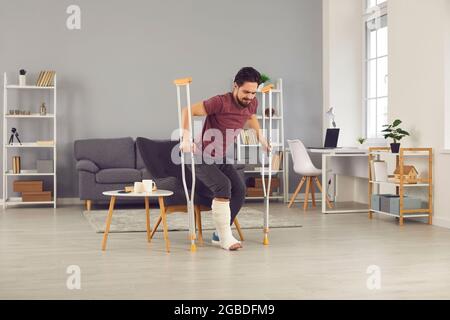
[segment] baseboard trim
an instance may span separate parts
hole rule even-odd
[[[75,204],[79,205],[80,204],[84,204],[85,201],[78,198],[58,198],[57,201],[57,206],[58,204],[67,205]]]
[[[79,198],[57,198],[57,205],[70,205],[75,204],[77,205],[84,204],[84,200],[80,200]],[[3,199],[0,199],[0,204],[3,205],[4,201]]]
[[[436,226],[445,228],[450,229],[450,219],[448,218],[442,218],[434,216],[433,219],[433,225]]]

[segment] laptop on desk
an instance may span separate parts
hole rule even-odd
[[[309,149],[316,149],[320,150],[331,149],[340,149],[337,147],[338,143],[340,129],[338,128],[330,128],[328,129],[327,130],[324,145],[323,147],[309,147]]]

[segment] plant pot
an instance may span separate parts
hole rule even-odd
[[[257,91],[261,92],[260,91],[264,88],[265,84],[263,83],[262,83],[258,86]]]
[[[400,149],[400,143],[392,143],[390,144],[391,148],[391,152],[396,154],[399,153]]]
[[[19,75],[19,86],[26,86],[26,75]]]

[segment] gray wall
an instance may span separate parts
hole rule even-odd
[[[253,66],[275,78],[283,77],[285,93],[285,138],[302,138],[306,144],[320,144],[322,139],[322,3],[317,0],[249,0],[245,1],[221,0],[173,0],[155,1],[133,0],[127,1],[107,0],[0,0],[0,72],[6,71],[15,81],[17,69],[24,68],[30,72],[29,80],[42,69],[55,69],[58,73],[58,175],[58,192],[60,197],[77,197],[77,179],[73,154],[73,141],[77,139],[131,136],[167,138],[177,126],[176,99],[172,79],[188,75],[193,77],[192,100],[197,101],[229,90],[231,79],[241,66]],[[74,3],[81,7],[81,30],[71,31],[66,28],[66,7]],[[22,135],[27,135],[25,126]]]

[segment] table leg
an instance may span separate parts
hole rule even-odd
[[[150,240],[153,238],[154,234],[157,230],[162,220],[162,216],[160,215],[158,218],[158,219],[151,233]]]
[[[149,202],[149,198],[148,197],[144,197],[145,202],[146,220],[146,225],[147,237],[147,241],[150,242],[151,238],[150,218]]]
[[[166,212],[165,208],[164,201],[163,197],[158,197],[159,204],[160,208],[163,225],[164,240],[165,240],[166,247],[166,251],[169,252],[170,252],[170,243],[168,235],[168,231],[167,220]]]
[[[102,250],[105,251],[106,249],[106,245],[109,231],[113,213],[116,197],[114,196],[112,196],[110,202],[109,210],[106,222],[105,229],[103,237],[102,246]]]

